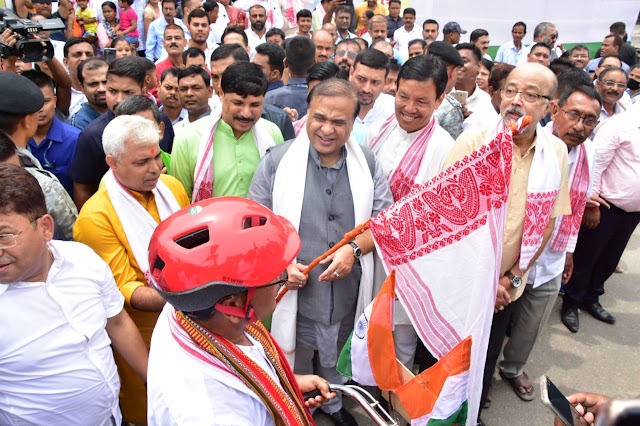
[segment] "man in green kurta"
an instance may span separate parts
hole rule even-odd
[[[171,174],[180,180],[194,202],[215,196],[232,195],[246,197],[256,168],[260,159],[269,147],[283,142],[283,137],[277,126],[261,117],[268,82],[262,70],[253,63],[239,62],[228,67],[222,75],[220,90],[221,107],[216,108],[208,118],[186,127],[175,139],[171,163]]]

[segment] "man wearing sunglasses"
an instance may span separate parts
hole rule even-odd
[[[347,70],[351,70],[355,62],[356,57],[361,50],[360,46],[355,40],[351,39],[347,39],[339,42],[336,46],[336,50],[332,61],[342,68]]]

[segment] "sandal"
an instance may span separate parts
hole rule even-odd
[[[499,371],[501,378],[509,383],[516,394],[519,398],[525,401],[530,401],[535,398],[534,393],[534,387],[532,383],[524,372],[516,377],[510,378],[505,375],[502,371]]]

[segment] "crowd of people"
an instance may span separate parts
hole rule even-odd
[[[514,138],[505,234],[479,409],[490,407],[495,369],[523,401],[535,399],[534,384],[524,371],[531,351],[546,324],[558,295],[562,294],[561,322],[573,333],[579,332],[581,310],[610,325],[617,319],[598,302],[640,218],[640,65],[622,22],[612,24],[595,56],[583,43],[564,50],[553,22],[538,23],[528,46],[525,22],[512,25],[512,40],[489,56],[490,34],[480,27],[468,33],[458,22],[416,21],[416,11],[396,1],[366,0],[352,8],[343,0],[236,0],[181,0],[59,1],[53,13],[51,0],[12,0],[16,15],[35,21],[60,17],[66,28],[34,36],[52,40],[55,54],[40,63],[4,55],[0,80],[0,316],[8,326],[0,336],[0,424],[138,425],[203,424],[314,424],[310,410],[320,409],[335,425],[356,425],[355,419],[326,384],[344,381],[336,369],[337,357],[354,327],[355,314],[364,300],[371,300],[381,280],[371,231],[365,231],[308,272],[306,266],[341,240],[344,234],[410,193],[492,139],[500,122],[510,126],[527,115],[533,121]],[[418,337],[406,313],[397,305],[394,333],[397,357],[409,370],[422,371],[438,361]],[[276,309],[275,296],[282,285],[296,297],[294,310]],[[18,35],[5,28],[0,41],[9,48],[17,43]]]

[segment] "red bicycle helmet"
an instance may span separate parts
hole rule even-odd
[[[289,221],[256,202],[240,197],[218,197],[195,203],[171,215],[156,228],[151,239],[149,249],[150,281],[154,288],[176,309],[187,312],[194,312],[209,309],[224,297],[249,289],[267,285],[282,273],[297,255],[301,244],[298,234]],[[245,316],[249,316],[249,304],[253,291],[251,291],[247,301]]]

